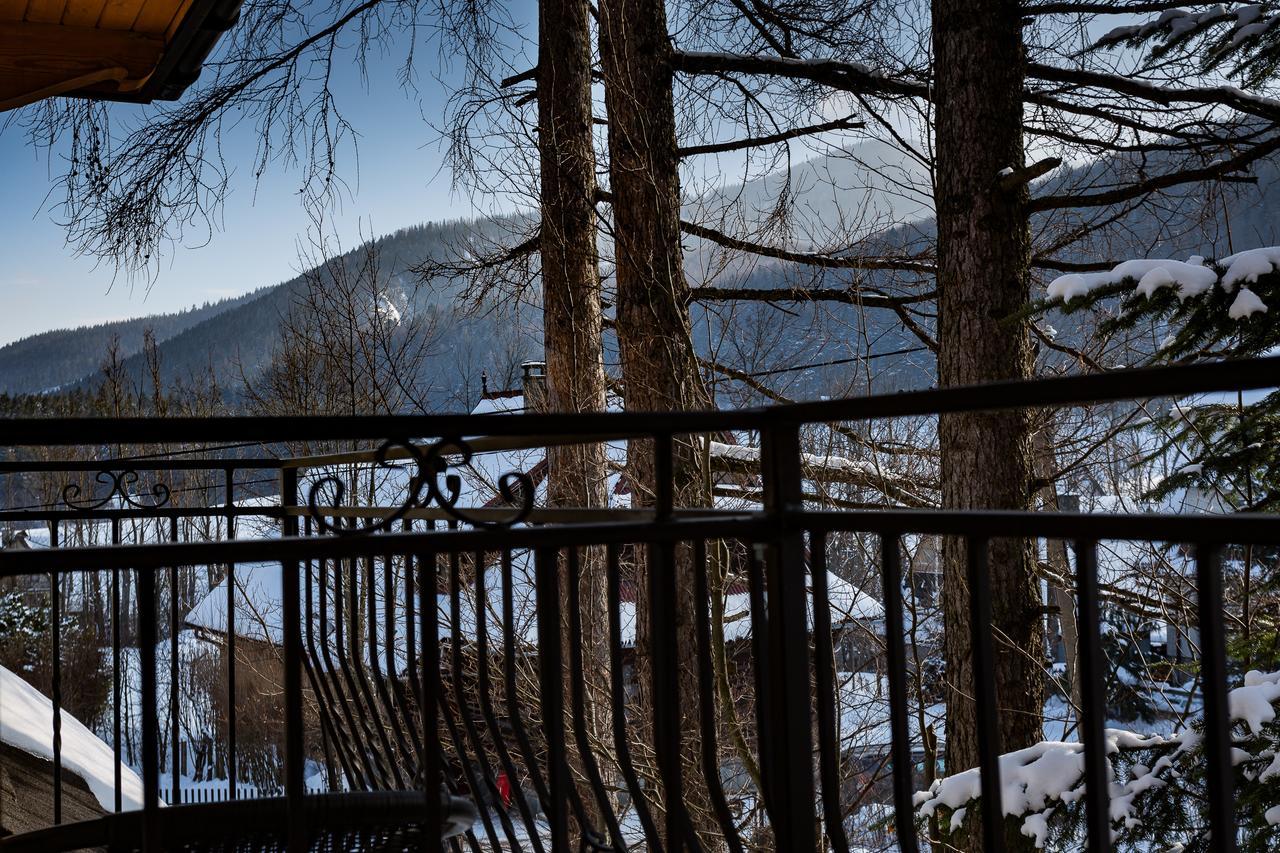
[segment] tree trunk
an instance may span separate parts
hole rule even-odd
[[[1023,167],[1022,111],[1023,61],[1020,8],[1016,0],[932,0],[937,153],[936,204],[938,228],[940,385],[954,385],[1030,377],[1034,366],[1026,321],[1004,321],[1028,302],[1029,236],[1026,187],[1002,188],[1001,170]],[[1031,544],[1023,540],[994,540],[990,547],[990,580],[1001,751],[1017,750],[1042,739],[1043,626]],[[1028,509],[1032,495],[1032,452],[1027,412],[947,414],[940,418],[943,507],[950,509]],[[970,606],[963,541],[951,537],[944,544],[944,603],[947,726],[946,773],[953,774],[978,764],[970,627]],[[980,831],[972,819],[950,840],[962,849],[980,849]],[[1029,849],[1031,841],[1011,826],[1005,838],[1010,850]]]
[[[560,412],[604,411],[607,403],[602,344],[603,315],[596,248],[595,161],[592,130],[590,6],[588,0],[543,0],[539,5],[538,105],[541,202],[540,238],[543,294],[545,360],[547,364],[547,409]],[[608,685],[608,621],[604,554],[598,547],[581,551],[578,589],[569,589],[566,561],[560,560],[562,594],[579,598],[581,608],[582,652],[586,738],[590,743],[606,742],[611,725]],[[607,505],[607,468],[604,445],[594,444],[548,448],[548,504],[555,507],[597,508]],[[587,821],[603,832],[595,791],[589,783],[570,727],[569,752]],[[570,639],[567,618],[562,627],[568,657]],[[566,695],[573,676],[566,671]],[[561,611],[568,614],[567,599]]]
[[[679,162],[672,91],[671,48],[662,0],[604,0],[599,4],[601,61],[605,83],[616,264],[616,325],[628,411],[677,411],[710,407],[711,401],[700,374],[693,346],[679,224],[680,205]],[[669,608],[677,625],[674,652],[682,742],[683,795],[678,798],[688,809],[694,827],[706,845],[715,846],[715,825],[698,759],[698,717],[693,582],[694,563],[690,547],[680,545],[674,550],[674,601],[651,602],[649,566],[654,566],[655,549],[637,563],[637,664],[640,695],[636,717],[644,739],[654,744],[659,733],[652,730],[654,690],[653,671],[654,640],[649,629],[653,606]],[[673,451],[673,493],[675,506],[701,506],[710,502],[709,483],[703,451],[691,436],[675,436]],[[657,485],[651,442],[632,442],[627,469],[635,506],[654,505]]]

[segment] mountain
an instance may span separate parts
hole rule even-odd
[[[97,383],[101,361],[113,334],[118,334],[126,368],[135,376],[143,375],[142,334],[149,327],[160,344],[162,377],[170,382],[213,372],[225,389],[239,388],[242,376],[255,376],[270,356],[280,321],[304,286],[300,277],[237,298],[176,315],[155,315],[113,324],[45,333],[0,348],[0,393],[32,393]],[[403,229],[374,241],[381,266],[403,310],[426,314],[435,329],[434,355],[428,358],[421,381],[431,388],[432,408],[455,410],[468,407],[479,393],[481,372],[488,373],[495,387],[514,381],[520,360],[538,357],[541,345],[537,304],[525,306],[521,314],[505,309],[474,317],[457,310],[458,282],[439,280],[421,286],[409,269],[424,258],[440,256],[467,239],[486,239],[519,227],[518,219],[433,223]],[[870,145],[793,165],[788,179],[776,172],[719,192],[713,200],[704,199],[700,219],[709,217],[709,203],[722,212],[762,210],[789,179],[797,231],[816,237],[818,224],[838,221],[833,213],[844,197],[856,192],[868,210],[873,197],[901,216],[904,203],[893,199],[892,182],[879,174],[896,175],[906,168],[890,147]],[[795,355],[787,364],[801,363],[814,336],[842,338],[843,330],[830,328],[830,311],[799,309],[789,327],[798,332],[788,339],[787,353],[775,347],[773,356]],[[788,266],[764,261],[726,271],[730,277],[749,286],[776,286]],[[697,311],[700,348],[710,353],[713,339],[728,329],[723,313]],[[778,383],[803,397],[827,381],[810,371],[798,371]],[[741,329],[753,316],[763,322],[768,306],[746,306],[734,313],[728,325]],[[698,240],[689,245],[690,274],[697,279],[707,254]],[[729,363],[748,367],[760,354],[723,353]],[[361,249],[336,259],[349,267],[359,262]]]
[[[0,392],[15,394],[51,391],[76,382],[98,370],[112,339],[117,337],[123,354],[132,354],[142,351],[144,330],[151,329],[159,341],[169,339],[218,315],[234,309],[258,296],[254,293],[211,303],[174,313],[161,314],[70,329],[58,329],[29,336],[0,347]]]
[[[479,392],[482,371],[500,383],[517,374],[518,362],[537,357],[541,341],[531,324],[505,310],[471,317],[459,308],[460,282],[440,279],[421,284],[410,268],[427,258],[445,256],[463,242],[493,238],[497,232],[518,226],[514,219],[495,219],[478,222],[464,220],[407,227],[325,262],[321,280],[335,269],[345,269],[353,276],[372,254],[377,258],[378,275],[400,315],[416,317],[432,330],[430,352],[423,364],[419,384],[427,390],[429,407],[437,411],[465,409]],[[302,276],[257,292],[254,296],[181,331],[160,343],[163,379],[171,382],[212,370],[225,390],[240,388],[243,378],[256,376],[270,358],[278,339],[279,324],[306,289],[306,277]],[[142,374],[142,353],[126,359],[125,367],[134,375]]]
[[[922,220],[932,216],[932,199],[919,190],[931,186],[926,168],[898,147],[872,139],[845,150],[838,149],[791,164],[727,187],[717,187],[686,204],[686,214],[700,222],[727,220],[736,233],[764,228],[781,197],[791,201],[789,215],[791,232],[803,243],[821,244],[879,233],[900,223]]]
[[[767,376],[769,386],[793,398],[811,398],[843,389],[890,390],[932,384],[934,359],[891,311],[835,304],[787,304],[785,314],[769,304],[747,302],[694,306],[694,342],[702,354],[742,372]],[[128,369],[142,376],[141,333],[151,327],[159,340],[164,378],[171,381],[214,371],[224,389],[234,389],[262,368],[276,343],[279,323],[304,286],[301,277],[233,299],[185,312],[36,335],[0,348],[0,393],[28,393],[93,383],[110,337],[119,334]],[[850,151],[834,152],[739,185],[710,192],[686,205],[686,215],[743,234],[766,221],[774,198],[786,186],[794,201],[790,226],[797,243],[829,250],[843,232],[884,253],[916,252],[932,242],[934,228],[927,203],[909,188],[928,185],[924,168],[890,147],[869,142]],[[460,283],[441,279],[420,285],[410,268],[424,259],[444,256],[469,241],[481,243],[521,229],[521,220],[513,218],[424,224],[383,236],[373,243],[397,306],[431,324],[435,336],[419,380],[429,389],[429,408],[438,411],[464,411],[478,399],[481,372],[489,374],[492,387],[508,387],[517,379],[519,362],[540,355],[541,339],[536,280],[529,281],[527,304],[468,315],[457,308]],[[1270,160],[1256,165],[1256,185],[1231,184],[1207,217],[1196,187],[1154,209],[1144,207],[1124,215],[1102,236],[1062,252],[1061,261],[1209,255],[1280,242],[1280,164]],[[690,280],[734,287],[847,287],[852,283],[885,284],[887,273],[816,269],[766,258],[724,259],[713,245],[691,238],[685,244]],[[1132,165],[1118,160],[1063,169],[1043,182],[1036,192],[1067,191]],[[735,384],[721,403],[760,402],[761,398]],[[1080,335],[1081,316],[1050,319],[1068,337]],[[1032,229],[1051,233],[1064,225],[1053,217],[1038,216]],[[359,249],[333,261],[350,269],[364,256]],[[608,341],[607,363],[617,364],[614,342]],[[851,360],[869,354],[880,356],[860,365]]]
[[[213,373],[225,391],[241,388],[242,377],[254,377],[268,360],[277,341],[280,323],[305,288],[305,278],[300,276],[283,283],[261,288],[244,296],[174,315],[153,315],[123,322],[44,333],[0,348],[0,393],[34,393],[78,386],[93,386],[99,381],[100,365],[113,334],[119,334],[125,369],[136,378],[146,373],[141,340],[145,329],[152,328],[159,346],[162,379],[170,383]],[[433,328],[431,350],[421,379],[430,392],[433,409],[462,409],[478,394],[482,370],[500,384],[517,375],[519,362],[536,356],[540,346],[531,324],[505,311],[472,318],[457,310],[458,283],[440,280],[420,285],[410,268],[425,258],[441,256],[463,240],[490,237],[515,224],[512,220],[457,221],[404,228],[374,241],[380,275],[397,304],[396,311],[418,315]],[[353,271],[368,254],[365,246],[326,261],[325,268],[344,267]]]

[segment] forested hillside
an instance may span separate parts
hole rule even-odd
[[[252,293],[173,313],[150,315],[138,318],[38,333],[0,347],[0,393],[38,393],[53,390],[79,380],[97,370],[113,338],[118,338],[120,349],[126,356],[142,350],[144,332],[150,328],[158,340],[167,340],[218,315],[255,300],[260,293]]]

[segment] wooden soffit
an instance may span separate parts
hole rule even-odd
[[[0,112],[54,96],[79,96],[136,102],[176,99],[198,77],[202,63],[222,33],[238,20],[240,0],[0,0]]]

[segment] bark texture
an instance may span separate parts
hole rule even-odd
[[[1028,301],[1030,251],[1026,186],[1009,190],[1000,186],[1000,171],[1023,166],[1022,101],[1024,66],[1020,10],[1016,0],[932,0],[936,114],[939,328],[939,380],[945,386],[1029,377],[1034,367],[1027,322],[1006,320]],[[1043,632],[1040,598],[1029,541],[995,540],[989,550],[996,681],[1002,751],[1021,749],[1041,739],[1043,688]],[[1032,497],[1032,453],[1030,419],[1026,412],[943,414],[940,424],[943,505],[950,509],[1027,509]],[[946,773],[955,773],[978,764],[970,630],[970,606],[963,541],[951,539],[944,543],[944,602],[947,718]],[[980,831],[972,820],[950,840],[960,849],[980,849]],[[1008,850],[1028,849],[1031,842],[1014,828],[1005,834]]]
[[[604,0],[599,4],[600,54],[605,83],[616,264],[616,325],[628,411],[673,411],[707,408],[711,402],[700,373],[693,345],[681,246],[679,164],[672,90],[671,47],[662,0]],[[647,741],[655,734],[648,724],[652,713],[653,640],[648,623],[653,606],[672,609],[676,625],[676,659],[682,740],[683,802],[705,846],[717,846],[715,825],[698,760],[698,730],[692,554],[688,547],[677,547],[674,557],[676,601],[650,601],[648,572],[654,554],[637,561],[637,665],[639,669],[641,737]],[[673,491],[675,506],[706,506],[710,498],[705,459],[698,442],[687,436],[674,438]],[[649,442],[633,442],[628,454],[628,474],[636,505],[652,505],[657,490],[653,456]]]
[[[538,86],[541,211],[540,241],[543,290],[546,409],[558,412],[604,411],[607,402],[602,343],[603,318],[596,242],[595,159],[592,130],[590,9],[587,0],[544,0],[539,5],[539,41]],[[578,589],[570,588],[565,562],[561,559],[561,588],[566,596],[576,596],[581,604],[586,739],[600,743],[610,731],[605,567],[603,554],[598,548],[581,551]],[[548,504],[560,507],[597,508],[607,504],[607,470],[604,446],[597,443],[548,448]],[[568,728],[570,752],[586,820],[599,832],[603,827],[594,793],[576,751],[572,728]],[[564,625],[566,662],[573,638]],[[561,612],[568,614],[568,600]]]

